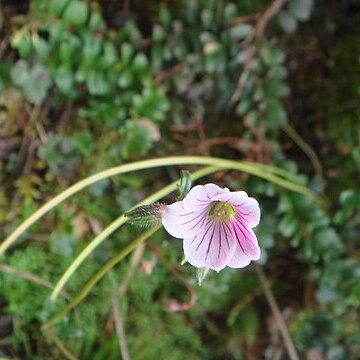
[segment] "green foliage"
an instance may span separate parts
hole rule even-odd
[[[153,301],[159,288],[166,287],[168,291],[180,292],[175,289],[180,286],[173,279],[169,279],[169,275],[166,270],[160,266],[156,266],[153,273],[149,276],[141,273],[134,277],[130,287],[127,301],[129,325],[130,330],[133,334],[129,342],[129,346],[130,352],[136,354],[139,359],[150,359],[157,356],[170,358],[175,360],[182,359],[185,351],[189,359],[198,359],[201,353],[201,342],[198,334],[192,326],[188,326],[186,314],[181,314],[167,313],[164,309],[164,298]],[[140,333],[144,335],[141,337],[135,335]]]
[[[310,19],[315,2],[311,0],[288,0],[259,34],[258,21],[272,2],[265,0],[216,0],[145,1],[141,9],[132,1],[129,9],[112,9],[110,2],[75,0],[31,0],[28,14],[8,20],[0,17],[2,39],[0,71],[0,229],[1,239],[42,204],[79,179],[107,168],[137,159],[183,153],[196,153],[272,164],[288,171],[301,183],[319,195],[319,201],[287,191],[265,181],[242,174],[220,172],[207,180],[235,190],[244,189],[260,201],[263,218],[256,231],[262,250],[261,265],[265,267],[280,308],[290,307],[295,316],[289,323],[290,333],[303,358],[309,349],[315,348],[328,359],[356,359],[359,353],[360,266],[359,253],[360,198],[356,171],[360,164],[357,123],[359,82],[357,78],[360,43],[356,11],[342,20],[339,8],[319,4],[314,10],[315,20]],[[196,273],[188,266],[178,267],[182,254],[181,241],[171,241],[163,234],[152,237],[139,265],[135,267],[127,292],[117,300],[123,313],[129,351],[137,359],[242,359],[252,352],[258,357],[273,349],[269,311],[254,270],[225,270],[220,273],[209,273],[200,288],[196,286]],[[100,230],[141,199],[179,176],[178,168],[124,175],[99,182],[74,197],[38,222],[1,261],[22,272],[55,283],[76,256]],[[54,305],[48,299],[50,289],[4,270],[0,274],[1,317],[4,313],[12,315],[14,327],[6,334],[15,348],[10,354],[33,359],[56,359],[65,357],[53,341],[41,332],[40,326],[69,301],[63,297]],[[119,359],[119,346],[112,319],[111,282],[105,277],[74,310],[54,325],[54,333],[77,358]],[[70,300],[106,261],[120,251],[135,236],[133,227],[124,227],[119,233],[115,233],[86,260],[67,285],[66,294]],[[184,312],[168,312],[169,301],[187,305],[192,289],[198,299],[192,308]],[[123,262],[113,270],[118,285],[127,278],[134,259]],[[313,148],[321,166],[314,172],[302,142]],[[290,125],[303,141],[294,142],[282,131]],[[188,177],[183,177],[180,189],[184,194],[189,188]],[[330,20],[320,27],[319,16]],[[143,270],[153,264],[150,275]],[[326,36],[319,32],[319,28],[327,29]],[[176,194],[164,200],[174,202]],[[340,27],[331,34],[331,25]]]
[[[11,73],[11,77],[14,84],[20,87],[27,99],[31,102],[35,103],[43,100],[47,93],[51,85],[51,80],[50,80],[48,72],[46,68],[39,64],[34,65],[30,68],[28,63],[22,60],[19,60],[12,69]]]
[[[45,5],[33,1],[31,10],[34,17],[41,16],[41,22],[34,21],[32,32],[20,29],[12,34],[12,45],[18,52],[21,58],[12,69],[11,74],[12,83],[20,88],[27,99],[34,103],[44,100],[50,88],[54,87],[53,97],[58,101],[78,101],[84,104],[79,110],[79,117],[97,122],[98,127],[119,128],[126,123],[143,118],[157,122],[163,121],[170,105],[163,95],[162,87],[153,81],[147,57],[141,51],[135,54],[134,45],[124,41],[123,38],[129,36],[126,28],[117,34],[108,32],[101,14],[98,10],[91,11],[85,2],[79,0],[63,1],[62,5],[54,0]],[[154,141],[145,127],[140,134],[138,127],[127,125],[128,138],[137,138],[139,142],[146,138],[150,149]],[[132,140],[124,140],[130,142],[128,151],[143,152],[131,144]]]
[[[312,9],[314,5],[314,0],[290,0],[288,3],[287,8],[283,10],[279,13],[279,23],[283,30],[288,33],[292,33],[296,30],[298,26],[298,22],[307,21],[311,15]]]

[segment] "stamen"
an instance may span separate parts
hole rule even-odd
[[[219,201],[215,201],[210,204],[208,213],[209,217],[213,219],[213,220],[225,222],[232,218],[236,213],[234,208],[230,203],[226,202]]]

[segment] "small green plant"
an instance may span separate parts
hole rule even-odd
[[[0,21],[0,240],[0,316],[6,325],[0,329],[0,354],[35,359],[83,358],[116,359],[126,350],[140,359],[166,358],[213,359],[277,356],[284,351],[278,337],[283,318],[269,310],[269,293],[288,322],[281,332],[292,360],[295,345],[300,357],[310,356],[309,350],[328,358],[356,358],[358,352],[359,268],[358,255],[359,199],[356,170],[359,166],[358,135],[358,84],[357,77],[359,38],[356,10],[344,14],[347,5],[319,4],[309,0],[241,0],[197,0],[128,2],[69,0],[30,0],[28,8],[17,9],[17,2],[4,1]],[[158,227],[158,217],[143,232],[135,230],[126,214],[143,214],[148,205],[161,200],[165,205],[183,200],[190,188],[190,178],[197,184],[211,182],[235,191],[244,190],[259,200],[262,217],[256,232],[262,254],[257,267],[215,273],[180,265],[183,252],[180,241],[173,240]],[[180,193],[176,195],[179,166],[192,174],[180,180]],[[224,210],[231,215],[231,207],[213,207],[210,214]],[[266,269],[265,284],[261,281],[261,268]]]

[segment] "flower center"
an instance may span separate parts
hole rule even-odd
[[[219,221],[227,221],[232,217],[235,215],[235,210],[233,206],[230,203],[226,202],[219,201],[215,201],[210,204],[209,209],[208,215],[213,219]]]

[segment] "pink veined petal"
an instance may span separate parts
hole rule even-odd
[[[221,193],[224,193],[228,191],[228,190],[222,188],[215,184],[210,183],[204,185],[205,192],[208,198],[211,198]]]
[[[236,192],[230,192],[222,194],[217,195],[212,198],[212,201],[220,201],[227,202],[231,204],[235,207],[238,218],[241,218],[244,223],[246,222],[250,227],[254,227],[258,225],[260,220],[260,208],[258,203],[256,199],[249,197],[246,192],[242,191]]]
[[[248,200],[248,196],[246,192],[242,191],[239,191],[235,192],[228,192],[214,196],[211,201],[218,201],[227,202],[231,204],[235,207],[237,206],[241,206],[243,204]]]
[[[259,224],[261,215],[260,213],[260,209],[258,201],[255,199],[250,197],[249,196],[244,203],[238,206],[235,206],[236,212],[236,218],[237,220],[247,224],[251,228],[255,227]]]
[[[173,204],[168,206],[167,206],[164,214],[162,218],[162,223],[167,232],[174,237],[182,239],[186,237],[192,237],[196,235],[201,229],[204,225],[207,218],[207,211],[205,210],[194,212],[190,212],[184,209],[181,202],[177,202]]]
[[[241,224],[237,224],[233,223],[234,232],[236,244],[236,249],[234,255],[230,261],[229,260],[228,266],[234,268],[242,268],[248,265],[253,260],[259,259],[260,255],[260,249],[257,242],[256,236],[251,228],[244,228]]]
[[[205,185],[198,185],[192,188],[182,201],[184,209],[191,211],[198,211],[203,209],[208,206],[212,198],[217,195],[226,191],[218,186],[214,184],[207,184]]]
[[[233,230],[236,246],[235,256],[234,261],[238,261],[239,266],[237,267],[242,267],[242,263],[246,263],[245,259],[252,260],[258,260],[260,257],[260,248],[255,234],[252,229],[240,222],[235,219],[231,223]],[[233,262],[230,263],[233,264]]]
[[[237,247],[233,256],[228,263],[227,267],[228,266],[232,268],[241,268],[245,267],[250,264],[251,260],[242,252],[238,250],[238,248]]]
[[[201,231],[194,238],[185,238],[183,244],[185,257],[189,263],[196,267],[208,267],[214,270],[219,271],[225,267],[233,256],[235,251],[235,241],[231,230],[230,225],[214,221],[208,220],[208,221]]]

